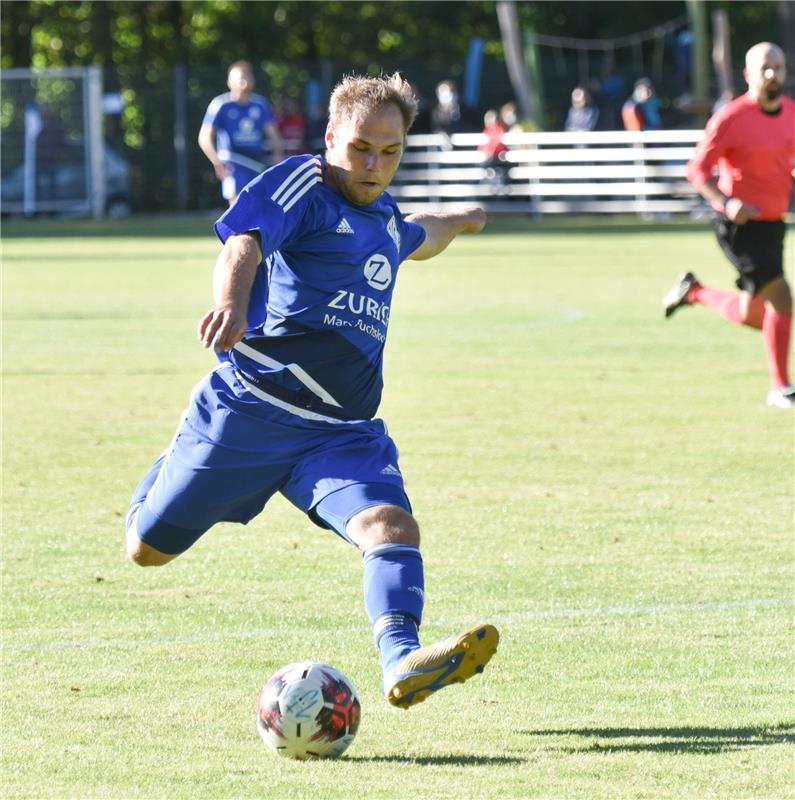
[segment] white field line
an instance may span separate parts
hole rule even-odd
[[[795,606],[795,597],[785,598],[766,598],[695,603],[666,604],[628,606],[599,606],[582,608],[519,612],[499,615],[486,615],[489,622],[508,624],[544,620],[621,616],[716,613],[734,610],[746,610],[788,606]],[[45,643],[30,643],[0,644],[0,650],[7,653],[23,651],[36,651],[40,652],[84,648],[139,648],[144,646],[197,644],[222,640],[241,640],[278,635],[284,631],[277,628],[255,628],[242,630],[207,631],[181,636],[156,636],[136,638],[92,638],[77,640],[57,640]],[[476,623],[477,620],[446,620],[434,620],[430,625],[456,628]],[[338,626],[341,631],[353,631],[366,629],[365,624]]]

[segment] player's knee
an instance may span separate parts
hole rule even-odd
[[[765,310],[763,305],[758,308],[753,304],[748,305],[740,305],[740,324],[753,327],[761,327],[761,320],[764,316]]]
[[[150,566],[162,566],[177,557],[172,554],[167,554],[157,550],[144,542],[139,538],[135,530],[128,528],[126,536],[126,554],[129,561],[139,566],[147,567]]]
[[[420,546],[420,533],[418,524],[411,514],[401,507],[392,505],[382,505],[370,507],[364,510],[351,519],[346,532],[361,549],[387,543],[404,544],[416,547]]]
[[[792,297],[789,285],[785,278],[778,278],[765,286],[760,293],[761,297],[764,299],[765,305],[777,313],[787,315],[792,314]]]
[[[177,556],[163,553],[139,541],[137,546],[130,546],[128,543],[127,552],[128,559],[133,563],[139,566],[147,567],[164,565],[168,563]]]
[[[776,309],[779,314],[790,315],[792,314],[792,294],[789,286],[786,281],[782,281],[779,295],[777,299]]]

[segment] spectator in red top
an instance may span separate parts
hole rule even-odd
[[[490,109],[484,114],[484,127],[482,133],[487,139],[478,146],[478,151],[484,155],[484,159],[487,163],[491,164],[498,161],[501,154],[509,150],[503,141],[503,139],[506,129],[502,123],[496,110]]]
[[[284,152],[286,156],[299,154],[303,154],[306,150],[307,122],[294,100],[287,99],[280,110],[277,121],[279,132],[284,143]]]
[[[739,273],[737,285],[741,292],[727,292],[702,286],[691,271],[682,275],[663,299],[665,317],[669,316],[681,306],[698,303],[710,307],[732,323],[745,325],[762,331],[770,375],[769,405],[780,408],[792,408],[795,404],[795,391],[788,377],[788,359],[792,320],[791,292],[783,271],[784,216],[792,193],[795,158],[795,102],[782,96],[786,72],[784,54],[776,44],[763,42],[753,46],[746,55],[744,75],[749,88],[747,93],[723,106],[708,122],[704,137],[688,166],[688,179],[717,212],[712,224],[723,252]],[[720,172],[716,182],[713,171],[716,166]]]
[[[502,185],[505,181],[505,169],[504,154],[509,149],[503,141],[503,137],[506,132],[506,128],[496,110],[490,109],[484,113],[484,126],[482,133],[485,139],[478,147],[478,151],[482,154],[486,178],[490,183]]]

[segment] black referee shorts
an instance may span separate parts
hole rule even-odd
[[[755,296],[768,283],[775,279],[783,276],[783,244],[786,226],[783,220],[769,221],[751,220],[742,225],[737,225],[721,214],[714,217],[712,221],[718,243],[726,256],[740,273],[736,283],[737,287]]]

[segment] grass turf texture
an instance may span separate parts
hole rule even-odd
[[[427,585],[425,644],[480,620],[493,621],[503,634],[500,649],[484,674],[404,713],[381,698],[378,664],[362,605],[358,554],[278,498],[250,526],[220,526],[167,568],[143,570],[123,562],[122,523],[131,489],[171,436],[191,387],[214,362],[195,340],[195,324],[210,300],[210,272],[218,249],[206,220],[133,220],[116,223],[15,223],[4,226],[4,435],[2,796],[6,798],[451,797],[793,797],[793,414],[765,408],[766,370],[760,334],[730,327],[705,308],[686,309],[663,322],[658,301],[679,271],[690,267],[705,282],[729,289],[732,274],[704,226],[495,221],[483,235],[459,240],[433,262],[405,263],[395,292],[382,411],[401,450],[401,464],[422,531]],[[363,726],[345,758],[337,762],[292,763],[266,752],[253,726],[256,692],[277,666],[306,658],[327,661],[351,676],[363,700]]]

